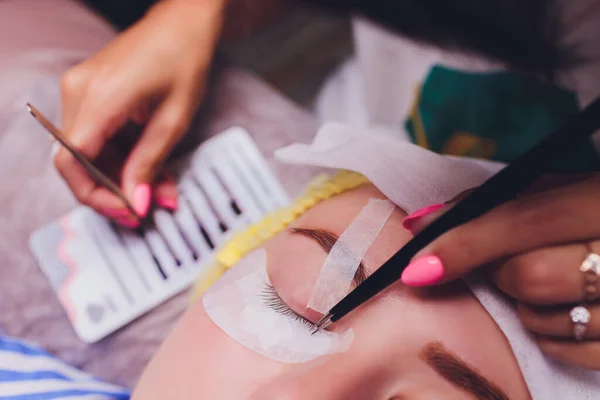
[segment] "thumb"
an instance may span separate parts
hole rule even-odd
[[[138,215],[144,217],[149,210],[151,199],[151,185],[155,176],[174,147],[183,135],[189,124],[193,111],[192,107],[186,106],[185,102],[170,100],[166,100],[154,113],[145,129],[126,160],[123,171],[122,180],[125,193],[131,201]]]

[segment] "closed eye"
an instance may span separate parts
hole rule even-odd
[[[273,286],[267,283],[264,283],[264,287],[261,292],[261,295],[264,305],[269,308],[280,314],[301,322],[311,328],[315,328],[315,323],[314,323],[298,313],[291,309],[281,298],[278,294]]]

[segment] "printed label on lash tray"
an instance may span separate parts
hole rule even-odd
[[[190,286],[212,259],[216,247],[221,244],[232,231],[258,221],[268,212],[288,204],[288,199],[284,191],[268,168],[266,162],[248,134],[240,128],[233,128],[202,144],[189,158],[179,183],[180,194],[178,210],[172,214],[163,210],[156,210],[152,215],[155,227],[142,233],[118,227],[88,208],[80,207],[53,223],[35,232],[30,239],[30,247],[43,271],[49,280],[79,337],[90,344],[101,339]]]

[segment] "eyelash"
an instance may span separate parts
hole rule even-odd
[[[310,328],[313,328],[317,325],[290,308],[281,298],[275,290],[273,286],[267,283],[264,283],[264,287],[261,292],[261,296],[263,300],[264,305],[278,313],[291,318],[297,321],[301,322]]]

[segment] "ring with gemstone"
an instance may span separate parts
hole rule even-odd
[[[573,327],[573,333],[575,340],[579,341],[583,340],[589,324],[591,317],[591,313],[586,307],[582,306],[575,306],[570,312],[570,316]]]
[[[600,255],[590,252],[580,266],[579,269],[584,275],[584,301],[592,301],[596,298],[598,290],[598,286],[597,285],[600,278]]]

